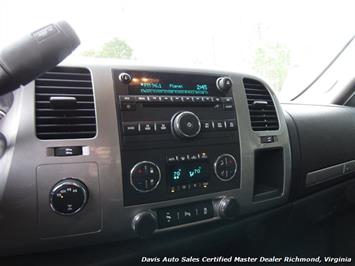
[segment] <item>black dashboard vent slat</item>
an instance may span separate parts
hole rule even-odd
[[[254,79],[244,78],[243,82],[247,98],[250,117],[252,129],[255,131],[279,130],[279,123],[278,119],[277,114],[273,100],[269,92],[265,86],[260,82]]]
[[[84,68],[68,67],[56,67],[42,75],[35,80],[35,95],[36,117],[36,129],[37,137],[41,139],[64,139],[91,138],[96,135],[96,128],[95,105],[90,71]],[[65,107],[56,107],[51,104],[51,97],[75,97],[76,101],[73,106]]]

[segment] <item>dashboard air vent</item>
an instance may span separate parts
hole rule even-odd
[[[36,131],[38,139],[65,139],[90,138],[96,136],[96,127],[95,108],[91,76],[89,70],[84,68],[68,67],[56,67],[42,75],[35,80],[35,97],[36,119]]]
[[[243,81],[246,93],[250,115],[252,129],[255,131],[278,130],[279,128],[279,124],[277,114],[275,108],[274,103],[269,92],[263,84],[257,80],[245,78]]]

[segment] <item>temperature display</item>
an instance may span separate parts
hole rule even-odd
[[[143,72],[127,71],[132,77],[132,79],[128,86],[128,94],[135,95],[180,95],[203,96],[216,96],[220,94],[216,86],[216,81],[219,76],[203,75],[177,74],[150,72]]]
[[[170,185],[185,184],[193,183],[198,182],[202,182],[207,181],[210,174],[208,162],[187,162],[175,165],[170,167],[168,171],[168,178],[169,176]]]

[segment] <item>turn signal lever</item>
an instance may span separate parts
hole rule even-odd
[[[80,40],[70,25],[66,21],[62,21],[45,26],[35,31],[3,49],[0,53],[0,96],[16,89],[21,85],[25,85],[40,75],[54,67],[64,59],[80,44]]]

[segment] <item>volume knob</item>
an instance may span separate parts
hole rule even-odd
[[[173,133],[179,137],[184,138],[192,138],[198,135],[201,130],[201,123],[199,117],[195,114],[191,112],[188,111],[184,111],[175,115],[172,120],[172,127]]]

